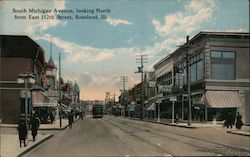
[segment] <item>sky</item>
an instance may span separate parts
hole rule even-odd
[[[188,34],[191,38],[202,31],[246,32],[249,32],[249,7],[248,0],[144,0],[39,0],[21,0],[17,1],[13,0],[0,0],[0,34],[5,35],[26,35],[35,41],[44,49],[46,61],[48,61],[50,56],[50,41],[52,44],[52,58],[58,66],[59,51],[61,54],[61,63],[62,77],[66,80],[78,83],[81,91],[80,96],[82,100],[104,100],[106,92],[115,93],[117,97],[123,87],[121,80],[121,76],[127,76],[128,80],[125,87],[127,89],[131,88],[136,84],[140,82],[140,74],[134,72],[141,65],[135,61],[139,54],[147,55],[147,63],[144,64],[144,71],[152,71],[154,64],[175,50],[177,46],[185,43],[186,37]],[[51,10],[51,13],[29,13],[29,9]],[[99,19],[76,19],[75,15],[82,16],[97,16]],[[57,15],[64,16],[71,16],[72,19],[57,19]],[[42,15],[49,17],[54,17],[54,19],[41,19]],[[25,16],[27,19],[15,19],[15,16]],[[29,15],[39,17],[39,19],[29,19]],[[96,11],[100,9],[104,11],[101,14]],[[76,11],[85,9],[86,12],[78,12]],[[65,12],[59,13],[58,9]],[[28,12],[22,12],[25,8]],[[13,10],[19,10],[19,12],[14,12]],[[53,11],[57,8],[57,12]]]

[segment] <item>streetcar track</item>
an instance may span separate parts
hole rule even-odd
[[[134,137],[141,141],[146,143],[154,147],[160,151],[160,153],[162,153],[166,154],[166,153],[171,155],[171,153],[170,153],[161,147],[156,144],[153,143],[147,140],[146,140],[143,138],[139,136],[134,134],[135,133],[128,133],[129,135]],[[118,128],[123,131],[126,132],[126,130],[120,127],[120,126],[113,123],[109,121],[105,120],[106,122],[115,127]]]
[[[154,133],[148,130],[145,131],[145,130],[138,127],[137,127],[130,125],[129,125],[125,123],[122,124],[125,124],[129,126],[133,127],[139,130],[141,130],[145,132],[150,132],[148,133],[154,134],[154,136],[156,135],[161,136],[170,140],[175,141],[173,142],[178,142],[182,144],[184,144],[182,143],[190,145],[196,148],[198,148],[197,150],[204,152],[211,152],[203,149],[205,148],[201,147],[199,147],[199,146],[188,143],[187,142],[179,141],[177,139],[166,136],[162,136],[164,135]],[[137,136],[133,134],[132,136],[138,137],[140,136]],[[158,147],[160,146],[153,144],[154,145]],[[142,138],[140,138],[144,140],[142,141],[146,141]],[[169,154],[170,154],[172,153],[166,152]],[[160,148],[162,149],[161,146]],[[213,151],[212,153],[214,153]],[[124,132],[124,129],[123,130]]]
[[[218,143],[202,139],[195,137],[184,135],[176,133],[173,133],[173,132],[160,129],[156,128],[150,128],[156,130],[157,130],[162,132],[176,135],[182,137],[184,137],[194,140],[202,141],[208,143],[216,145],[216,149],[221,148],[221,146],[227,148],[239,151],[240,152],[244,151],[245,153],[249,153],[246,155],[249,155],[250,151],[246,149],[242,148],[234,147]],[[199,149],[205,149],[202,147],[197,146],[192,143],[184,142],[167,136],[157,133],[151,131],[147,131],[150,132],[152,134],[153,134],[167,138],[171,140],[173,140],[177,142],[183,143],[194,146],[195,147]],[[143,126],[141,127],[146,127],[146,126],[142,124],[136,124],[137,126],[133,125],[130,125],[135,123],[125,121],[123,120],[115,119],[118,121],[129,126],[136,128],[143,131],[145,130],[139,127],[138,126],[138,125]],[[221,153],[219,154],[225,155],[223,151],[223,153],[221,152],[216,151],[216,153]],[[214,147],[213,150],[215,150]],[[208,149],[210,148],[205,148]]]
[[[118,136],[114,134],[111,134],[118,142],[128,153],[129,154],[134,154],[134,152],[129,150],[129,149],[126,144],[122,142]],[[106,123],[103,124],[108,128]]]
[[[240,150],[243,151],[250,152],[249,150],[242,148],[233,147],[226,145],[210,141],[209,141],[202,139],[190,136],[179,134],[164,130],[153,128],[151,129],[159,130],[165,133],[167,132],[168,133],[173,134],[179,136],[181,136],[192,139],[192,140],[194,139],[196,140],[205,142],[213,144],[218,145],[232,149]],[[149,131],[153,134],[159,135],[164,137],[168,138],[170,138],[166,136],[161,134],[158,134],[154,132]],[[122,123],[128,125],[128,123],[132,124],[130,123],[132,122],[130,122],[119,121]],[[130,126],[135,127],[142,130],[144,130],[140,128],[140,127],[132,125],[129,125]],[[139,125],[145,127],[147,126],[141,125]],[[191,143],[187,143],[185,144],[189,144]],[[174,139],[175,141],[177,140],[175,139]],[[217,148],[219,148],[218,146]]]

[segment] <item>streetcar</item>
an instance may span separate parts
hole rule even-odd
[[[101,105],[93,105],[92,112],[93,114],[93,118],[102,118],[103,116],[103,106]]]

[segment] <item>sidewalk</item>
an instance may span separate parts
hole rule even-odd
[[[21,156],[29,151],[38,145],[42,143],[47,140],[53,136],[52,134],[38,134],[35,142],[32,141],[32,137],[30,131],[29,131],[28,135],[28,139],[26,142],[27,146],[25,148],[22,144],[22,147],[19,146],[19,141],[18,134],[0,134],[0,156],[3,157],[8,157]]]
[[[170,126],[181,127],[193,129],[198,128],[223,128],[223,124],[222,123],[204,122],[205,123],[192,122],[190,126],[188,126],[187,122],[171,123],[173,122],[169,119],[165,119],[161,118],[159,124],[168,125]],[[250,136],[250,126],[249,126],[243,125],[245,126],[242,126],[241,130],[237,130],[235,127],[235,125],[233,128],[226,131],[228,133],[241,135],[246,136]],[[158,123],[157,120],[158,119],[146,119],[143,121],[154,123]],[[138,120],[142,120],[139,118],[130,118],[128,119]],[[127,116],[126,118],[128,118]]]
[[[32,141],[32,138],[30,130],[29,129],[28,138],[26,142],[27,146],[25,147],[22,145],[21,149],[19,145],[19,140],[17,130],[17,124],[0,124],[0,157],[11,156],[21,156],[47,140],[53,136],[53,134],[39,134],[39,131],[35,142]],[[66,128],[68,125],[68,120],[66,119],[62,119],[62,127],[60,127],[60,121],[58,118],[54,123],[42,124],[40,124],[39,130],[62,130]]]
[[[227,133],[236,134],[244,136],[250,136],[250,126],[247,126],[243,125],[241,129],[242,130],[237,130],[235,127],[235,125],[233,129],[226,131]]]
[[[56,119],[56,121],[52,123],[45,124],[41,124],[39,128],[39,130],[61,130],[65,129],[68,125],[68,120],[66,119],[62,119],[62,127],[60,127],[60,119]]]

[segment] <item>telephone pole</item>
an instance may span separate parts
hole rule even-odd
[[[120,76],[121,80],[121,81],[123,84],[123,91],[122,89],[123,93],[123,97],[122,100],[123,98],[122,104],[124,107],[124,118],[126,115],[127,104],[125,102],[125,85],[127,81],[128,83],[128,79],[127,76],[123,75],[125,76]]]
[[[188,89],[187,91],[188,93],[188,126],[191,126],[192,116],[192,110],[191,95],[191,70],[190,57],[189,53],[190,55],[190,48],[191,46],[189,40],[189,36],[187,36],[186,39],[186,45],[187,43],[186,48],[187,48],[186,57],[186,70],[187,72],[186,77]]]
[[[59,51],[59,98],[60,110],[59,111],[60,115],[59,113],[60,121],[60,127],[62,127],[62,112],[61,97],[61,54]]]
[[[109,95],[110,97],[110,92],[106,92],[106,109],[108,110],[108,114],[111,114],[109,113],[110,111],[110,100]]]
[[[137,57],[136,60],[137,63],[141,63],[139,64],[142,66],[138,67],[138,71],[134,73],[141,73],[141,108],[142,114],[141,119],[144,119],[145,115],[144,108],[144,84],[143,77],[144,73],[143,68],[143,66],[144,68],[143,63],[147,63],[147,55],[143,55],[143,54],[135,56]]]

